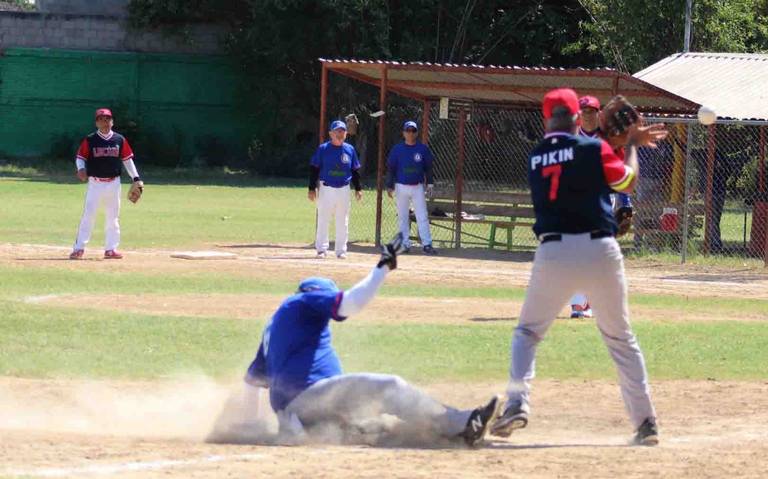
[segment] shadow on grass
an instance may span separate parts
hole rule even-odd
[[[469,321],[478,322],[515,322],[520,319],[517,317],[474,317],[469,319]]]

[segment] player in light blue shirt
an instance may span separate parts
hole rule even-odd
[[[331,343],[330,321],[341,321],[358,312],[374,297],[388,272],[397,267],[397,255],[403,251],[402,237],[399,233],[392,242],[383,246],[380,260],[368,276],[347,291],[341,291],[331,279],[314,277],[302,280],[296,293],[285,300],[274,314],[264,331],[258,352],[245,377],[246,412],[236,426],[219,424],[209,440],[216,442],[239,442],[238,437],[232,437],[233,431],[246,429],[256,423],[257,401],[258,388],[269,388],[271,407],[278,417],[281,442],[298,443],[310,438],[314,430],[326,430],[329,425],[349,433],[368,432],[373,424],[383,440],[393,433],[433,437],[437,440],[462,440],[471,447],[479,446],[501,406],[499,397],[495,396],[484,406],[471,410],[460,410],[441,404],[410,385],[399,376],[367,373],[343,374],[338,356]],[[400,422],[396,430],[392,430],[385,418],[395,416]]]

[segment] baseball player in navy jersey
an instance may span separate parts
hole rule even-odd
[[[387,163],[388,171],[386,181],[387,193],[390,198],[395,197],[399,222],[399,228],[405,240],[406,252],[410,249],[410,227],[409,206],[413,203],[420,238],[424,253],[431,255],[438,254],[432,245],[425,194],[430,195],[434,186],[432,165],[433,157],[429,147],[418,141],[418,127],[414,121],[406,121],[403,126],[403,133],[404,141],[394,146],[390,152]]]
[[[388,273],[397,267],[397,255],[404,251],[402,235],[398,234],[393,241],[382,247],[381,257],[376,266],[364,279],[346,291],[342,291],[328,278],[311,277],[301,281],[296,292],[282,303],[265,327],[258,351],[245,376],[245,412],[235,430],[247,432],[249,425],[258,425],[256,407],[247,405],[258,405],[258,388],[268,388],[271,407],[277,414],[282,442],[301,443],[314,428],[321,430],[333,425],[346,432],[362,428],[384,414],[397,417],[411,431],[432,432],[434,437],[462,440],[471,446],[479,446],[499,410],[501,397],[495,396],[485,405],[473,410],[461,410],[443,405],[410,385],[399,376],[367,373],[344,374],[337,354],[331,343],[330,321],[341,322],[358,313],[372,300]],[[226,431],[209,438],[214,442],[227,442]]]
[[[339,259],[345,259],[347,253],[348,225],[350,206],[350,182],[354,186],[356,199],[362,200],[362,189],[359,175],[360,163],[355,148],[351,145],[345,142],[347,135],[347,126],[343,121],[337,120],[331,123],[329,131],[330,140],[320,145],[311,157],[308,200],[317,202],[317,226],[315,247],[319,258],[325,258],[329,245],[329,223],[335,211],[335,253]]]
[[[77,260],[83,258],[85,247],[90,239],[97,211],[102,203],[105,208],[105,259],[120,259],[124,256],[117,250],[120,240],[120,230],[119,219],[121,186],[120,177],[123,166],[134,183],[143,184],[133,161],[134,154],[126,138],[112,130],[114,123],[111,111],[105,108],[96,110],[95,117],[97,130],[86,137],[81,143],[76,156],[77,177],[88,184],[85,200],[85,204],[72,253],[70,259]]]
[[[529,154],[529,180],[536,219],[533,229],[541,244],[537,249],[524,303],[511,345],[511,361],[507,408],[492,428],[492,433],[504,437],[509,436],[513,430],[525,427],[528,421],[530,383],[534,376],[534,361],[536,349],[558,312],[575,291],[582,290],[589,296],[596,314],[596,323],[618,369],[622,395],[635,431],[634,444],[653,445],[658,444],[658,433],[643,355],[630,326],[625,275],[621,250],[614,237],[617,227],[609,197],[613,191],[630,193],[638,179],[637,146],[652,146],[667,135],[662,125],[642,126],[636,123],[629,127],[625,159],[621,160],[606,141],[579,136],[580,110],[576,93],[569,89],[557,89],[546,94],[543,101],[546,136]]]
[[[578,99],[581,110],[581,118],[582,122],[579,128],[579,135],[600,139],[601,135],[599,127],[599,115],[601,106],[599,100],[593,96],[584,96]],[[588,298],[583,293],[575,293],[570,300],[571,308],[570,318],[589,318],[593,317],[593,312],[589,304]],[[631,207],[631,201],[629,195],[622,193],[611,194],[612,208],[616,207],[615,203],[618,199],[621,207]]]

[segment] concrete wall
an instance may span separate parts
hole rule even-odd
[[[189,27],[189,35],[185,38],[153,31],[134,31],[127,28],[126,17],[118,15],[91,15],[36,12],[0,12],[0,49],[15,47],[24,47],[81,50],[145,52],[160,53],[185,53],[218,54],[223,53],[222,38],[226,32],[224,28],[213,25],[194,25]],[[68,0],[74,3],[102,3],[85,0]],[[111,0],[103,3],[118,4],[120,0]],[[67,3],[62,0],[50,3]]]
[[[90,0],[36,0],[36,6],[38,11],[44,13],[73,14],[93,15],[96,14],[118,16],[123,16],[127,15],[127,6],[130,0],[100,0],[96,1]]]

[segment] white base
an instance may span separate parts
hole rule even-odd
[[[216,251],[190,251],[188,252],[176,252],[170,255],[173,258],[187,259],[194,260],[200,260],[223,259],[236,259],[237,255],[233,253],[220,252]]]

